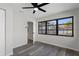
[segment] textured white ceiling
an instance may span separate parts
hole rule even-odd
[[[48,12],[43,13],[45,12],[43,12],[38,10],[35,14],[31,13],[33,12],[33,9],[27,9],[23,11],[26,13],[29,11],[29,13],[33,15],[34,16],[35,15],[37,17],[41,17],[46,16],[52,14],[59,13],[64,11],[71,10],[77,8],[79,8],[79,3],[51,3],[49,4],[42,7],[40,7]],[[23,4],[24,6],[28,7],[31,6],[29,7],[33,6],[29,3],[25,3],[27,4]]]
[[[79,8],[79,4],[77,3],[51,3],[53,4],[49,4],[45,6],[41,7],[43,9],[47,11],[46,13],[40,11],[36,11],[38,12],[34,14],[37,16],[37,14],[39,18],[40,17],[46,16],[52,14],[59,13],[64,11],[71,10],[77,8]]]
[[[42,7],[40,7],[48,12],[43,13],[45,12],[43,12],[38,10],[34,15],[33,13],[33,9],[24,9],[23,11],[22,7],[29,7],[33,6],[29,3],[15,3],[11,4],[5,4],[11,6],[12,6],[12,8],[19,11],[24,13],[24,15],[25,13],[27,17],[27,15],[31,17],[32,17],[36,16],[34,17],[41,17],[53,14],[58,13],[65,11],[70,10],[77,8],[79,8],[79,3],[51,3]]]

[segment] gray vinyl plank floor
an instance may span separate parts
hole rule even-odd
[[[13,56],[79,56],[79,52],[74,51],[62,48],[55,46],[43,43],[39,42],[37,42],[33,44],[28,44],[14,49],[14,53]]]

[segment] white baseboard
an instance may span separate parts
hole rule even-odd
[[[12,52],[8,54],[6,54],[6,56],[10,56],[13,55],[13,52]]]
[[[13,48],[13,49],[19,47],[27,44],[28,43],[24,43],[19,45],[18,45]]]
[[[37,41],[40,42],[52,45],[57,46],[63,48],[72,50],[77,51],[79,52],[79,49],[74,48],[66,46],[56,44],[52,44],[47,42],[41,41]],[[35,40],[34,43],[36,42]]]

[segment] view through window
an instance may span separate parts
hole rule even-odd
[[[38,33],[41,34],[45,34],[46,32],[46,22],[39,22],[38,27]]]
[[[47,24],[47,34],[56,34],[56,20],[52,20],[54,21],[48,21]]]
[[[38,33],[42,34],[55,35],[68,36],[73,36],[73,16],[69,17],[67,17],[56,19],[46,21],[40,22],[37,24],[39,25],[38,28]]]
[[[72,35],[72,18],[66,18],[64,19],[59,19],[58,22],[58,34],[61,35]]]

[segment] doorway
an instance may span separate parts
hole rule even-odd
[[[28,22],[28,44],[33,44],[33,22]]]

